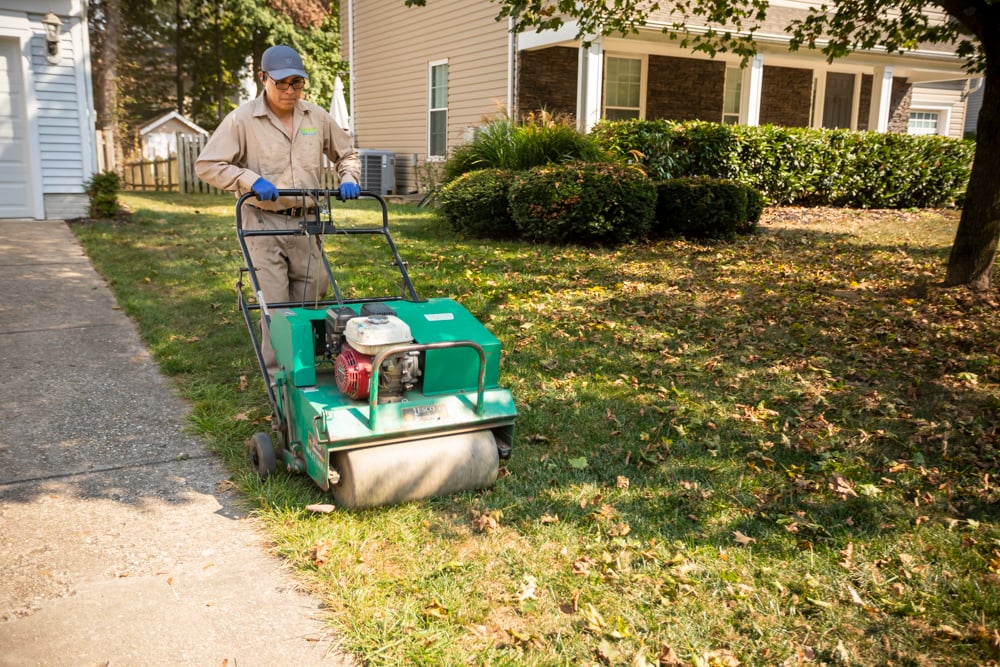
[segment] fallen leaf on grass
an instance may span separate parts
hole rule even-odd
[[[849,571],[853,566],[853,543],[849,542],[845,548],[840,553],[843,558],[837,565]]]
[[[671,646],[664,644],[661,648],[658,656],[657,657],[660,667],[690,667],[690,663],[681,660]]]
[[[834,653],[841,663],[846,664],[850,664],[854,662],[853,658],[851,654],[844,645],[842,641],[839,640],[834,650]]]
[[[740,667],[741,663],[731,651],[727,649],[717,649],[706,653],[697,659],[696,663],[697,667]]]
[[[950,625],[942,624],[935,629],[935,634],[939,637],[943,639],[955,641],[962,641],[965,637],[963,633]]]
[[[328,562],[332,554],[334,544],[332,540],[326,540],[313,545],[310,555],[311,563],[317,567],[321,567]]]
[[[587,603],[583,611],[584,617],[585,628],[590,631],[596,633],[601,633],[606,624],[605,620],[598,610],[590,603]]]
[[[433,600],[428,606],[423,609],[423,615],[426,617],[445,619],[448,617],[448,609],[437,600]]]
[[[525,575],[518,595],[518,601],[521,602],[528,600],[536,600],[537,598],[535,594],[537,583],[536,579],[530,575]]]
[[[505,631],[514,641],[518,646],[527,647],[538,644],[538,638],[534,635],[530,633],[526,633],[515,630],[512,628],[506,628]]]
[[[631,528],[629,524],[625,522],[617,522],[607,528],[606,532],[609,537],[623,537],[627,535],[631,532]]]
[[[327,514],[332,512],[336,509],[334,505],[322,503],[314,504],[307,505],[305,509],[310,512]]]
[[[593,562],[588,557],[581,557],[572,564],[572,572],[577,575],[586,576],[590,574]]]
[[[605,665],[613,665],[622,664],[620,652],[611,642],[606,639],[602,639],[595,651],[596,656],[601,663]]]
[[[498,510],[483,512],[474,514],[473,524],[479,532],[493,532],[499,529],[499,523],[502,518],[502,511]]]
[[[829,485],[829,488],[835,492],[842,500],[846,500],[847,497],[857,497],[858,494],[856,493],[850,483],[850,482],[840,475],[835,473],[831,478]]]
[[[558,523],[560,520],[558,515],[554,515],[547,513],[540,518],[540,522],[544,525],[547,524],[551,524]]]

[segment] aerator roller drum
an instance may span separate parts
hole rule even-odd
[[[499,469],[499,458],[496,440],[491,431],[470,432],[336,453],[332,455],[333,465],[340,475],[340,480],[330,488],[338,505],[349,508],[358,508],[392,504],[491,486],[496,479]]]
[[[420,299],[389,232],[387,206],[380,196],[362,191],[362,198],[373,199],[381,206],[381,226],[338,226],[333,220],[337,191],[281,190],[282,198],[295,198],[297,208],[311,212],[312,219],[291,220],[288,230],[244,230],[240,210],[250,195],[240,198],[236,208],[237,232],[246,265],[239,273],[238,300],[267,388],[275,434],[256,433],[248,443],[251,464],[263,480],[280,466],[308,476],[345,508],[375,507],[487,487],[497,480],[501,460],[511,455],[516,409],[510,392],[499,385],[501,343],[465,308],[449,298]],[[359,234],[381,237],[389,262],[366,251],[366,260],[393,267],[399,276],[380,284],[402,285],[402,294],[365,294],[351,282],[353,277],[370,273],[345,266],[347,254],[338,254],[338,277],[324,253],[323,263],[333,294],[322,301],[266,303],[246,243],[250,236],[318,235],[328,252],[337,252],[337,242]],[[264,361],[258,327],[262,319],[279,367],[271,376]]]

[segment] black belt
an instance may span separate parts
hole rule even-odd
[[[307,214],[313,213],[315,209],[313,208],[290,208],[281,210],[271,211],[269,212],[290,217],[301,217]]]

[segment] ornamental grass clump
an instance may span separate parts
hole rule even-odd
[[[579,132],[573,122],[568,118],[540,111],[518,120],[504,116],[491,121],[476,130],[474,138],[468,143],[457,148],[444,166],[443,181],[447,183],[468,172],[481,169],[495,169],[524,170],[548,164],[576,161],[608,161],[608,155],[592,136]]]

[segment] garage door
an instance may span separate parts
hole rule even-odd
[[[0,218],[22,218],[31,217],[30,198],[31,197],[27,123],[25,117],[25,99],[18,40],[14,39],[0,39]]]

